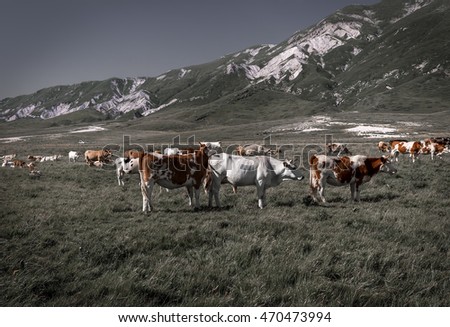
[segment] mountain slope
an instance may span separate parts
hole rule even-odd
[[[450,25],[448,18],[450,7],[448,0],[385,0],[373,6],[350,6],[338,11],[315,25],[296,33],[279,45],[258,45],[205,64],[173,70],[154,78],[140,78],[118,79],[47,88],[30,95],[4,99],[0,103],[0,119],[11,121],[26,117],[37,117],[45,119],[89,109],[98,111],[111,118],[148,116],[160,110],[172,114],[176,111],[180,118],[201,121],[208,117],[216,117],[210,122],[223,122],[224,113],[239,116],[239,111],[247,111],[244,119],[252,119],[251,112],[258,113],[255,119],[281,118],[322,108],[324,110],[362,110],[435,111],[445,109],[449,101],[450,65],[448,56]]]

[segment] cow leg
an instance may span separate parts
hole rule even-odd
[[[200,209],[200,199],[199,201],[200,193],[200,188],[194,188],[195,202],[195,207],[196,209]]]
[[[325,188],[323,184],[321,182],[318,188],[318,192],[319,196],[323,203],[326,203],[326,200],[324,194],[324,190]]]
[[[359,185],[356,183],[350,183],[351,195],[351,201],[354,202],[359,202],[360,200],[360,194]]]
[[[257,188],[258,206],[261,209],[263,209],[265,205],[265,187],[263,183],[262,182],[258,182]]]
[[[143,198],[143,212],[146,213],[153,210],[153,208],[151,200],[152,193],[154,185],[154,181],[152,180],[145,182],[141,180],[141,191]]]
[[[187,191],[189,199],[189,206],[193,207],[191,206],[193,206],[192,202],[193,194],[193,187],[191,186],[186,186]]]
[[[221,183],[220,177],[216,176],[213,172],[211,176],[212,180],[210,186],[209,184],[209,189],[208,206],[212,208],[212,201],[213,197],[214,197],[216,205],[219,209],[221,206],[219,196],[220,191]]]
[[[118,171],[117,174],[118,184],[119,186],[123,186],[124,184],[123,178],[124,176],[124,172],[122,171]]]
[[[310,185],[311,195],[314,200],[315,201],[317,202],[318,201],[317,196],[317,191],[318,187],[317,182],[318,182],[316,178],[314,176],[314,170],[310,169]]]
[[[356,190],[355,199],[353,199],[357,202],[361,201],[360,200],[360,190],[359,188],[360,184],[359,186],[356,182],[355,184],[355,188]]]

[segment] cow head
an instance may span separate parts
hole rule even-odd
[[[378,144],[378,149],[382,152],[387,152],[389,149],[389,145],[386,143],[382,141],[381,140]]]
[[[337,155],[337,156],[341,156],[346,155],[351,156],[352,154],[348,149],[346,144],[340,144],[338,150],[339,148],[339,151]]]
[[[291,160],[286,159],[283,161],[283,165],[285,168],[282,174],[283,181],[284,180],[302,180],[304,177],[297,168],[295,164],[294,165],[293,160]]]
[[[387,156],[382,156],[380,159],[382,163],[379,170],[381,172],[390,173],[388,174],[393,174],[397,173],[397,170],[389,159],[389,157]]]

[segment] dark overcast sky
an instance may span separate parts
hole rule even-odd
[[[211,61],[220,57],[258,44],[279,43],[298,31],[318,22],[338,9],[351,4],[375,4],[378,0],[159,0],[0,0],[0,99],[34,92],[45,87],[118,77],[156,76],[168,70]]]

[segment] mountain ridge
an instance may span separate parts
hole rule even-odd
[[[410,96],[420,97],[420,102],[429,110],[442,110],[450,99],[444,90],[450,86],[450,62],[446,54],[450,41],[441,38],[450,32],[450,24],[444,19],[449,12],[449,5],[447,0],[385,0],[372,6],[352,5],[339,10],[316,24],[295,33],[284,41],[275,45],[256,45],[222,57],[204,64],[174,69],[155,77],[118,78],[45,88],[32,94],[0,100],[0,120],[11,121],[23,118],[35,118],[48,119],[87,109],[93,109],[112,119],[129,115],[133,118],[147,116],[164,109],[173,107],[189,109],[199,107],[200,115],[208,115],[206,105],[215,111],[238,109],[244,104],[252,105],[251,99],[259,98],[253,104],[262,110],[272,104],[271,97],[277,97],[276,102],[288,106],[296,97],[300,102],[313,103],[319,107],[343,110],[417,110]]]

